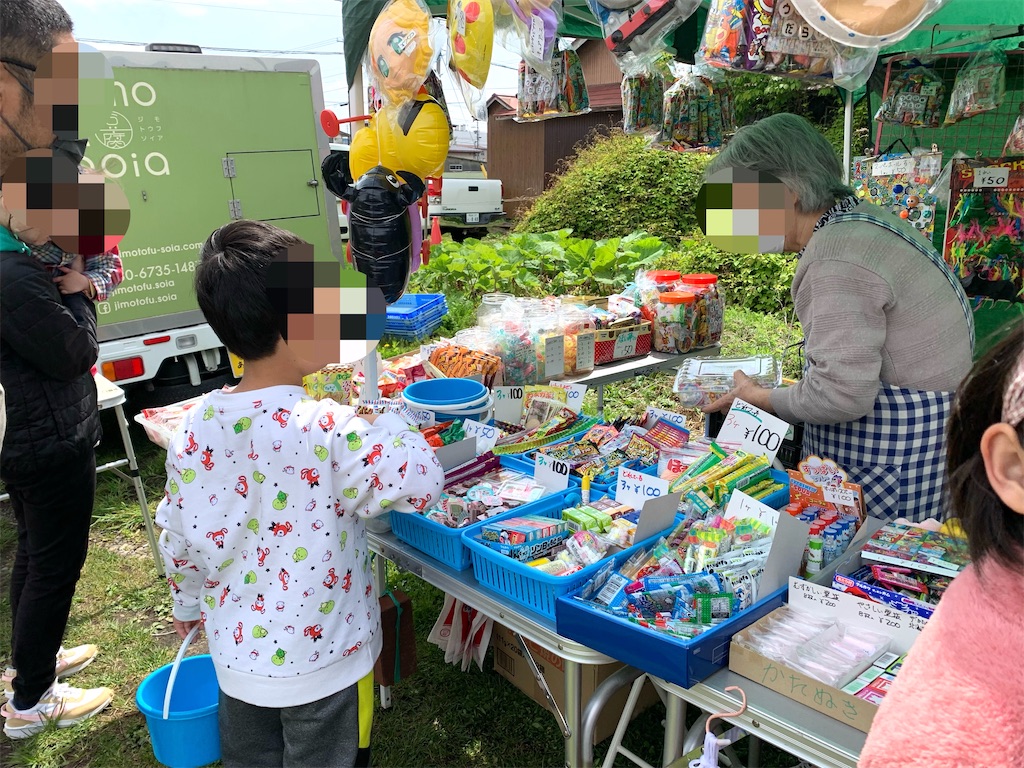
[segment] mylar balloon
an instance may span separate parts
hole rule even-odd
[[[369,65],[378,87],[387,102],[394,105],[399,105],[414,98],[428,74],[432,53],[429,37],[430,14],[426,7],[416,0],[391,0],[378,17],[371,30],[368,48]]]
[[[483,88],[489,71],[493,48],[494,28],[494,15],[491,0],[449,0],[448,15],[448,25],[451,42],[452,63],[461,77],[476,88]]]
[[[449,124],[443,109],[435,100],[425,94],[421,94],[401,108],[385,107],[374,118],[380,150],[380,162],[388,167],[396,167],[405,169],[421,178],[436,177],[442,175],[449,148]]]

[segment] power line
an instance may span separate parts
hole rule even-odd
[[[204,51],[214,51],[244,53],[254,53],[278,55],[317,56],[343,56],[345,52],[328,51],[286,50],[232,48],[210,46],[201,46]],[[82,38],[77,38],[81,41],[95,44],[116,45],[137,46],[144,47],[149,44],[144,42]]]
[[[174,5],[179,5],[232,10],[239,11],[286,15],[310,16],[324,18],[338,18],[333,14],[321,14],[302,12],[263,9],[240,6],[222,5],[209,3],[193,2],[186,0],[145,0],[151,2]]]

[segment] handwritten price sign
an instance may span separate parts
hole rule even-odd
[[[583,400],[587,390],[587,386],[585,385],[568,383],[555,381],[551,381],[549,385],[564,390],[566,394],[566,400],[568,407],[572,409],[574,413],[580,414],[583,404]]]
[[[537,453],[535,480],[552,493],[564,490],[568,487],[570,469],[566,462],[552,459],[543,454]]]
[[[477,442],[477,453],[481,454],[493,449],[499,437],[499,430],[492,426],[485,425],[477,421],[469,419],[465,419],[463,423],[465,434],[467,438],[475,438]]]
[[[644,427],[648,429],[652,428],[658,421],[663,419],[671,423],[685,428],[687,424],[685,415],[679,414],[650,406],[646,409],[644,421]]]
[[[994,167],[974,169],[974,179],[973,186],[977,188],[997,188],[1006,187],[1009,181],[1010,168]]]
[[[522,417],[524,391],[523,387],[497,387],[493,389],[494,405],[494,417],[496,421],[514,424],[518,424]]]
[[[788,423],[744,401],[736,399],[718,436],[718,440],[739,445],[742,450],[752,454],[765,456],[770,461],[774,461],[784,438],[792,427]]]
[[[666,495],[669,487],[668,481],[655,476],[648,475],[623,467],[619,467],[616,489],[616,500],[640,511],[648,500]]]

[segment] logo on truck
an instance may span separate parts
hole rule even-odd
[[[98,164],[101,170],[112,178],[119,179],[130,173],[139,179],[145,174],[152,176],[166,176],[171,174],[167,157],[160,152],[139,153],[132,151],[127,158],[117,152],[127,149],[136,138],[136,129],[131,119],[116,109],[149,108],[157,102],[156,89],[149,83],[142,81],[136,83],[129,89],[122,82],[114,81],[118,95],[105,127],[95,134],[96,141],[111,152],[99,159]],[[148,122],[143,116],[138,118],[138,131],[143,141],[161,138],[162,128],[159,117],[154,115]],[[92,169],[96,168],[96,162],[87,157],[83,159],[82,165]]]

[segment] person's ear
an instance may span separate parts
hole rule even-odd
[[[1007,507],[1020,514],[1024,514],[1024,451],[1015,429],[1007,424],[1001,423],[990,426],[982,436],[980,448],[989,482],[994,491]]]

